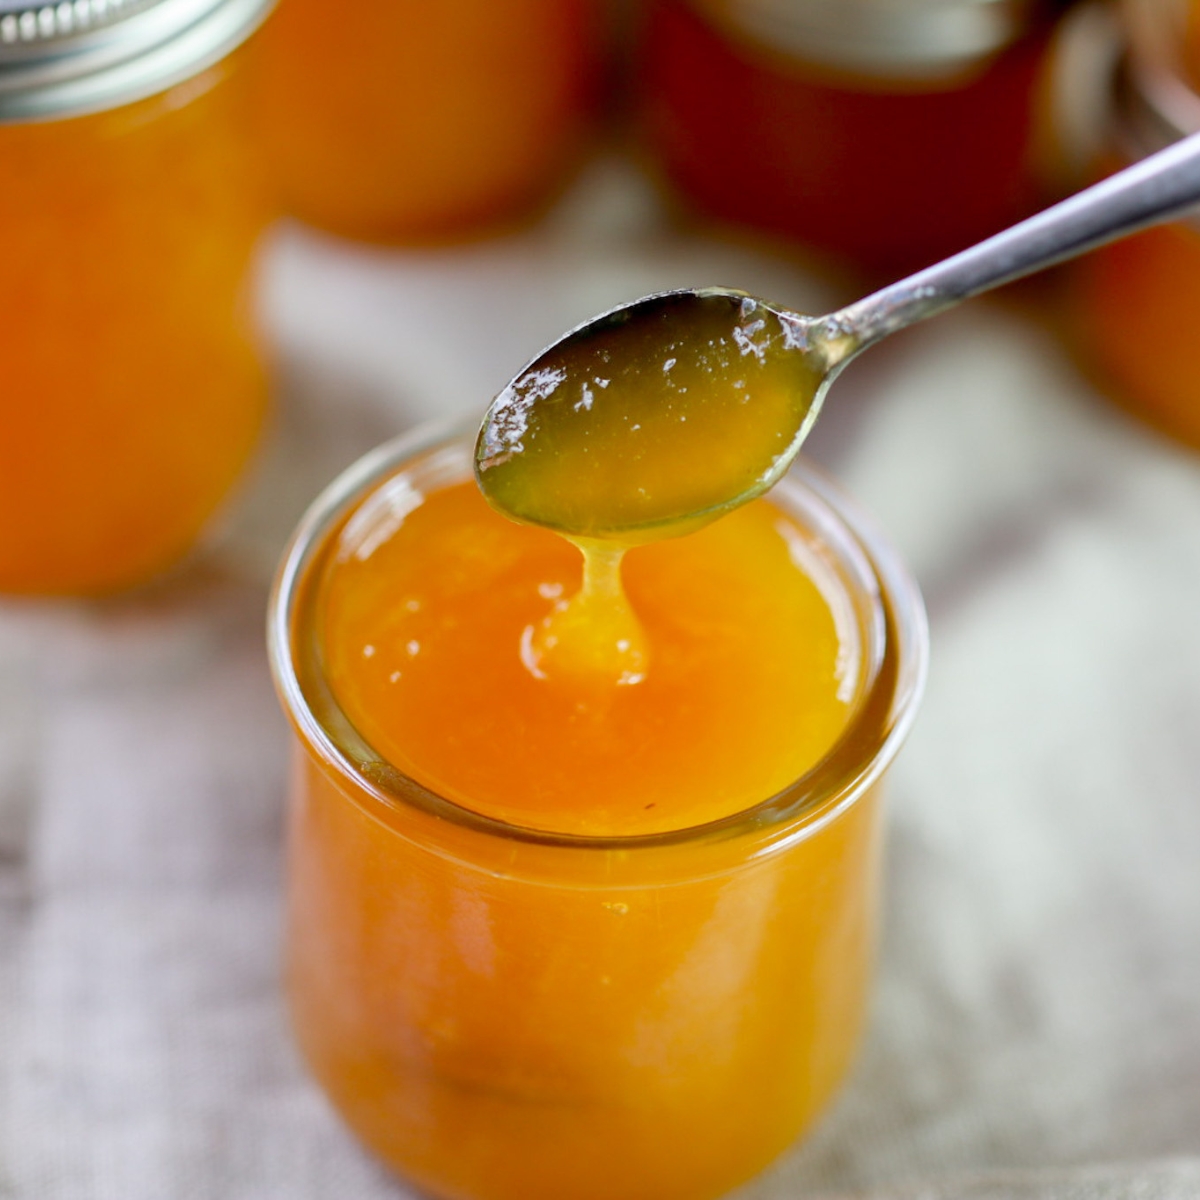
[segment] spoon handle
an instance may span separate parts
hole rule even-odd
[[[1186,138],[1050,208],[970,248],[853,303],[823,320],[820,332],[831,368],[841,366],[865,347],[894,332],[933,315],[965,299],[1176,215],[1200,202],[1200,133]]]

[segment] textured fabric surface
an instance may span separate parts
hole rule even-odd
[[[884,951],[870,1034],[852,1081],[811,1138],[738,1194],[740,1200],[868,1197],[872,1200],[1175,1200],[1200,1196],[1200,461],[1114,413],[1080,380],[1048,337],[1001,307],[974,305],[875,350],[843,376],[813,439],[813,453],[888,527],[927,592],[935,649],[925,709],[893,775]],[[17,1200],[400,1200],[409,1194],[353,1143],[303,1072],[288,1038],[279,995],[280,846],[287,735],[268,678],[261,629],[271,569],[289,529],[314,492],[361,452],[424,417],[476,412],[538,347],[599,308],[666,285],[725,282],[815,311],[831,296],[781,262],[667,230],[631,180],[598,172],[539,231],[504,242],[429,254],[373,253],[285,230],[265,257],[265,312],[280,349],[280,405],[276,440],[212,546],[162,584],[105,604],[0,603],[0,1195]]]

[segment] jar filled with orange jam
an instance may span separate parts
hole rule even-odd
[[[265,383],[252,326],[249,288],[254,244],[269,215],[245,110],[243,43],[264,17],[270,0],[83,0],[47,6],[0,0],[0,262],[0,363],[0,591],[15,593],[100,593],[139,583],[183,555],[231,488],[256,441],[265,409]]]
[[[1200,217],[1199,213],[1110,244],[1073,263],[1068,274],[1070,331],[1084,364],[1102,388],[1130,412],[1175,437],[1200,448],[1200,294]],[[1112,152],[1104,166],[1115,170],[1200,130],[1200,4],[1191,6],[1157,1],[1127,3],[1123,13],[1129,38],[1128,52],[1116,81],[1112,122]]]
[[[284,205],[302,220],[348,237],[387,242],[420,242],[472,235],[520,218],[547,200],[580,156],[595,95],[602,29],[600,0],[358,0],[330,5],[327,0],[283,0],[265,35],[257,99],[267,153]]]
[[[802,244],[823,257],[870,272],[900,273],[926,265],[1013,223],[1039,206],[1036,163],[1043,77],[1058,2],[1033,0],[651,0],[645,17],[641,70],[643,130],[658,167],[683,201],[706,216]]]
[[[529,652],[531,631],[580,586],[580,554],[550,530],[511,522],[487,506],[471,478],[472,444],[464,437],[413,436],[384,447],[334,483],[305,518],[284,563],[271,609],[272,660],[278,688],[298,739],[289,851],[288,985],[295,1028],[310,1066],[352,1129],[382,1158],[431,1196],[468,1200],[695,1200],[718,1196],[760,1170],[813,1122],[851,1067],[867,1001],[878,905],[881,781],[913,717],[927,657],[924,617],[917,589],[879,534],[809,467],[797,466],[772,493],[689,535],[633,547],[622,575],[648,651],[644,677],[545,676]]]

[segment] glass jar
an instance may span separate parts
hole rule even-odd
[[[1085,366],[1100,385],[1127,410],[1173,436],[1200,448],[1200,211],[1194,217],[1150,229],[1104,247],[1072,264],[1068,274],[1070,332]],[[1200,98],[1184,57],[1186,4],[1137,0],[1123,9],[1130,48],[1115,83],[1110,156],[1102,168],[1113,171],[1200,130]]]
[[[1056,5],[1028,0],[651,0],[645,22],[641,72],[645,136],[663,174],[686,202],[712,217],[800,243],[822,255],[874,272],[900,274],[963,248],[1031,213],[1039,204],[1036,158],[1042,78]]]
[[[436,4],[407,0],[356,0],[331,6],[326,0],[284,0],[266,32],[258,99],[266,147],[285,206],[301,219],[334,232],[368,240],[410,242],[469,235],[523,215],[546,199],[579,156],[596,80],[601,8],[596,0],[455,0]]]
[[[288,983],[294,1025],[308,1062],[349,1125],[382,1158],[433,1195],[475,1200],[696,1200],[722,1194],[763,1167],[812,1122],[838,1087],[854,1056],[868,994],[878,903],[881,781],[914,716],[928,654],[923,609],[914,584],[880,536],[810,469],[798,465],[771,498],[802,526],[852,615],[863,663],[848,729],[813,770],[755,808],[700,826],[638,837],[590,837],[548,833],[487,818],[429,792],[374,754],[341,711],[327,682],[320,643],[323,568],[338,554],[342,529],[356,537],[378,519],[392,532],[425,492],[471,478],[471,439],[412,436],[381,448],[334,483],[304,518],[282,568],[270,612],[271,657],[278,690],[299,741],[290,813]]]
[[[270,0],[83,0],[36,8],[20,0],[0,0],[0,158],[6,170],[0,194],[0,351],[4,382],[0,403],[0,591],[19,593],[97,593],[137,584],[172,562],[190,547],[241,471],[260,430],[267,394],[250,312],[252,250],[269,213],[247,130],[242,43],[264,17]]]

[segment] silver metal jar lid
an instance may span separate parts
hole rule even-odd
[[[0,0],[0,121],[7,122],[69,117],[119,106],[160,92],[201,72],[231,52],[260,25],[275,0],[63,0],[35,5],[27,0]]]
[[[1037,0],[695,0],[707,14],[760,43],[809,62],[865,75],[895,78],[933,78],[955,74],[991,56],[1017,38],[1027,28]]]

